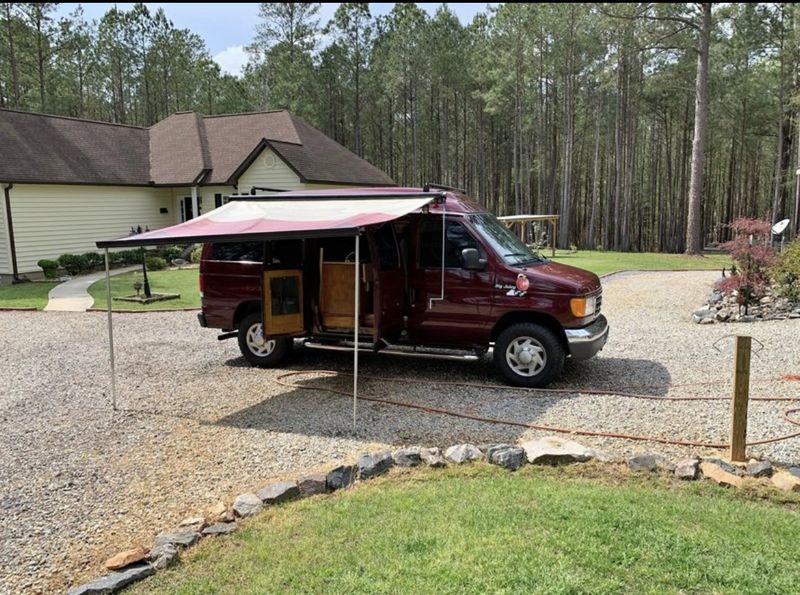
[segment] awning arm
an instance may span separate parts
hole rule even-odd
[[[356,434],[357,424],[357,403],[358,381],[358,364],[359,342],[359,322],[360,300],[360,238],[358,232],[355,236],[355,250],[354,301],[354,346],[353,379],[353,433]]]
[[[112,302],[110,276],[109,251],[105,247],[105,265],[106,281],[107,313],[110,363],[111,396],[112,400],[112,410],[117,411],[116,394],[115,362],[113,332],[112,309]]]

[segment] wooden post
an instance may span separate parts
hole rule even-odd
[[[736,336],[735,353],[734,383],[731,410],[730,453],[730,460],[738,462],[746,461],[746,441],[748,406],[751,353],[751,336]]]
[[[555,257],[556,253],[557,233],[557,219],[553,218],[555,219],[551,219],[552,231],[552,257]]]

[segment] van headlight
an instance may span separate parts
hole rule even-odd
[[[578,318],[582,318],[592,316],[596,310],[596,296],[587,297],[573,298],[570,301],[570,308],[573,315]]]

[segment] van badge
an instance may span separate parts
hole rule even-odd
[[[524,274],[520,273],[517,277],[516,284],[517,289],[522,292],[526,292],[529,288],[530,283],[528,278]]]

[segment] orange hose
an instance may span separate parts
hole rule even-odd
[[[720,449],[728,448],[731,444],[676,439],[642,435],[585,430],[486,417],[474,414],[394,400],[362,396],[357,397],[365,401],[407,408],[481,422],[559,433],[652,442],[675,445]],[[512,390],[556,394],[571,394],[580,393],[594,395],[603,395],[648,400],[677,401],[711,401],[730,400],[730,397],[666,397],[610,390],[523,388],[494,384],[452,381],[422,380],[391,377],[378,377],[360,374],[361,378],[382,382],[391,382],[415,384],[434,384],[477,388],[495,390]],[[351,392],[322,386],[294,384],[284,380],[290,377],[312,374],[320,374],[328,376],[353,376],[351,374],[327,370],[306,370],[289,372],[280,375],[275,379],[277,383],[288,388],[307,390],[317,390],[347,396],[351,396]],[[747,446],[762,445],[790,439],[800,436],[800,432],[794,433],[747,443]],[[800,397],[753,397],[751,401],[800,401]],[[800,422],[791,418],[791,414],[800,411],[800,407],[784,411],[784,419],[794,425],[800,426]]]

